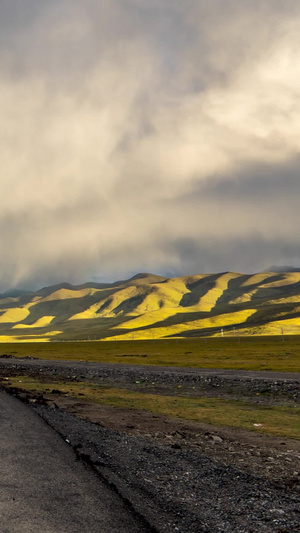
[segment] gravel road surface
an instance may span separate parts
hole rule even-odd
[[[262,392],[270,397],[277,398],[283,396],[296,402],[300,402],[300,373],[268,372],[260,372],[237,370],[203,369],[199,368],[172,367],[101,363],[41,360],[32,358],[23,359],[10,357],[0,359],[0,372],[7,370],[14,373],[23,373],[35,375],[38,371],[40,375],[57,376],[68,379],[90,379],[100,380],[104,383],[123,385],[139,383],[145,385],[149,391],[170,393],[172,386],[182,385],[188,394],[193,394],[193,391],[204,393],[212,393],[215,397],[221,390],[221,395],[228,394],[232,396],[251,396]]]

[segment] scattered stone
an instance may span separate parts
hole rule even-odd
[[[220,437],[216,435],[211,435],[211,437],[210,437],[214,444],[219,444],[223,442],[223,439]]]

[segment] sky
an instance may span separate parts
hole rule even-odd
[[[273,265],[300,265],[299,201],[300,197],[300,0],[100,0],[0,0],[0,159],[1,163],[0,258],[0,290],[16,287],[32,288],[61,282],[108,281],[127,278],[139,272],[149,272],[169,276],[228,271],[252,273],[267,269]]]

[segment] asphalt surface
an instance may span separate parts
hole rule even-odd
[[[115,533],[143,533],[150,530],[133,515],[123,500],[90,469],[77,459],[71,447],[35,413],[19,401],[5,393],[0,392],[0,529],[1,533]]]

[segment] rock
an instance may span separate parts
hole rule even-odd
[[[223,439],[220,437],[216,435],[211,435],[210,438],[212,440],[213,444],[218,444],[223,442]]]

